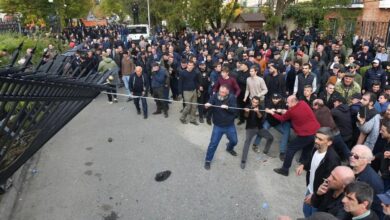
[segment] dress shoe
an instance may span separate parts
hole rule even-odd
[[[244,161],[242,161],[240,165],[241,169],[245,169],[246,162]]]
[[[202,123],[204,123],[204,119],[203,118],[199,118],[199,122]]]
[[[204,167],[206,170],[210,170],[211,166],[211,162],[207,161],[206,161],[204,165]]]
[[[139,110],[137,110],[137,114],[140,115],[141,115],[141,111]]]
[[[151,114],[155,115],[160,114],[163,112],[159,111],[156,111]]]
[[[238,155],[237,152],[236,152],[233,150],[227,150],[227,152],[231,154],[233,156],[237,156]]]
[[[289,175],[288,171],[282,168],[276,168],[272,170],[275,170],[273,171],[279,174],[284,176],[288,176]]]
[[[144,119],[147,119],[149,117],[146,115],[144,115]]]

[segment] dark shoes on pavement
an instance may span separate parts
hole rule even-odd
[[[211,119],[207,118],[206,121],[208,125],[212,125]]]
[[[204,123],[204,119],[203,118],[199,118],[199,122],[202,123]]]
[[[158,111],[156,111],[151,114],[155,115],[160,114],[163,112],[156,110]]]
[[[137,110],[137,114],[140,115],[141,115],[141,111],[139,110]]]
[[[168,113],[166,111],[164,114],[165,119],[166,118],[168,118]]]
[[[185,119],[181,118],[180,119],[181,123],[183,124],[187,124],[188,123]]]
[[[289,174],[288,170],[286,170],[282,168],[276,168],[272,170],[275,170],[273,171],[279,174],[284,176],[288,176]]]
[[[145,114],[143,118],[146,119],[149,117],[146,115]]]
[[[204,165],[204,167],[206,170],[210,170],[211,166],[211,162],[207,161],[206,161]]]
[[[237,156],[238,155],[236,151],[232,150],[227,150],[228,154],[229,153],[233,156]]]
[[[244,161],[242,161],[240,165],[241,169],[245,169],[246,162]]]

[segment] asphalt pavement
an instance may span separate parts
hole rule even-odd
[[[106,97],[103,93],[89,105],[45,145],[32,159],[20,174],[22,180],[20,186],[15,186],[16,196],[7,199],[7,195],[0,200],[0,206],[5,207],[5,202],[10,208],[0,209],[0,214],[8,210],[8,220],[71,220],[114,220],[118,219],[125,220],[212,219],[275,219],[280,215],[288,215],[293,218],[302,217],[302,203],[305,191],[305,176],[296,177],[291,168],[289,178],[274,173],[271,169],[282,166],[278,156],[278,144],[280,135],[272,129],[275,139],[270,152],[271,157],[250,151],[246,169],[242,170],[240,166],[241,154],[245,136],[244,125],[238,126],[239,143],[236,148],[239,157],[233,157],[225,151],[226,136],[221,141],[209,172],[203,168],[205,154],[211,134],[212,127],[205,123],[198,126],[190,124],[183,125],[179,120],[181,103],[170,104],[169,118],[151,114],[156,108],[154,102],[149,101],[149,118],[145,120],[141,115],[137,115],[133,102],[125,102],[125,97],[119,98],[119,103],[108,105]],[[173,173],[168,179],[162,182],[156,182],[154,178],[157,172],[169,170]],[[108,138],[112,138],[113,142],[108,142]],[[295,160],[292,168],[296,167]]]

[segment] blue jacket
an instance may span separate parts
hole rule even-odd
[[[195,69],[191,72],[189,72],[186,70],[180,71],[179,76],[179,83],[178,85],[179,93],[181,93],[184,91],[192,91],[198,88],[199,83],[198,80],[198,74]]]
[[[371,89],[373,81],[377,81],[381,83],[381,88],[382,88],[386,85],[387,79],[386,73],[380,66],[376,68],[371,68],[367,70],[364,76],[363,83],[364,81],[364,89],[369,90]]]
[[[234,121],[238,110],[229,108],[228,109],[224,109],[217,107],[210,107],[210,111],[212,115],[212,118],[213,122],[216,126],[223,127],[234,125]],[[217,106],[226,105],[230,107],[237,107],[237,104],[235,96],[233,94],[229,94],[227,98],[226,99],[222,101],[218,99],[218,92],[210,97],[209,103]]]
[[[156,72],[152,72],[151,77],[151,87],[153,88],[164,87],[166,83],[167,72],[165,68],[160,67],[160,69]]]
[[[356,175],[356,180],[359,181],[364,182],[368,184],[372,187],[374,191],[374,195],[373,202],[371,208],[378,216],[383,216],[381,202],[377,194],[380,194],[384,192],[384,185],[382,180],[380,176],[374,170],[370,165],[367,165],[365,169],[360,173]]]

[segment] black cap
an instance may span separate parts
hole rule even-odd
[[[276,93],[272,94],[272,99],[282,99],[282,97],[279,93]]]
[[[206,64],[205,61],[201,61],[200,60],[199,65],[205,65]]]
[[[360,93],[356,93],[352,95],[351,98],[352,99],[360,99],[358,100],[362,99],[362,95]]]
[[[280,55],[280,52],[278,50],[273,53],[275,55]]]
[[[344,97],[342,96],[337,94],[337,96],[336,94],[333,98],[332,96],[332,100],[333,102],[338,101],[342,103],[346,103],[346,101]]]
[[[385,85],[384,88],[384,90],[390,90],[390,85]]]

